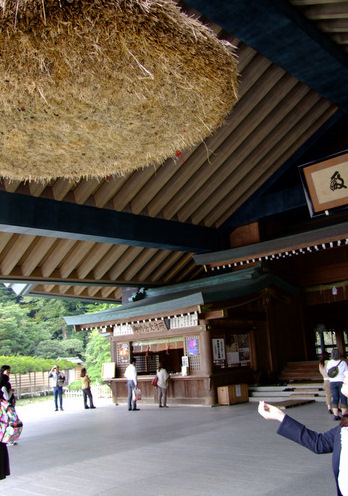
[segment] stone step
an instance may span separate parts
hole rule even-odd
[[[323,390],[323,385],[317,383],[313,384],[309,384],[303,383],[304,384],[293,383],[295,384],[280,385],[258,386],[249,386],[249,391],[284,391],[303,390]]]
[[[284,391],[284,388],[288,386],[249,386],[249,392],[252,391]]]
[[[289,392],[279,391],[269,391],[271,390],[265,391],[251,391],[251,393],[249,389],[249,398],[250,396],[257,397],[263,397],[266,393],[268,397],[289,397]]]
[[[281,386],[277,385],[271,386],[249,386],[249,401],[254,402],[261,400],[275,404],[273,403],[288,401],[306,401],[325,402],[326,398],[322,383],[305,383],[297,384],[295,383]]]
[[[249,396],[249,402],[257,403],[261,400],[271,404],[275,404],[279,402],[290,401],[309,401],[321,403],[325,403],[325,397],[317,397],[313,398],[309,397],[304,397],[300,396],[295,398],[285,397],[270,397],[266,395],[263,398],[259,397]]]

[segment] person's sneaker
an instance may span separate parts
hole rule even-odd
[[[89,407],[92,409],[93,409],[97,408],[94,406]]]
[[[334,416],[333,419],[334,421],[338,421],[342,419],[341,418],[340,416]]]
[[[85,406],[85,409],[89,409],[90,407],[89,406]]]
[[[61,406],[60,411],[64,411],[62,407]]]

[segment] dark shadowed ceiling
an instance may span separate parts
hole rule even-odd
[[[266,238],[272,230],[267,226],[278,225],[279,236],[298,230],[302,221],[310,230],[311,221],[297,166],[348,150],[348,1],[316,0],[192,0],[180,5],[188,14],[196,16],[209,25],[219,37],[230,41],[238,47],[240,81],[239,100],[224,126],[217,125],[216,133],[190,150],[183,150],[160,167],[149,167],[122,177],[112,177],[101,180],[83,179],[76,183],[61,179],[43,183],[1,180],[0,189],[0,281],[25,285],[17,288],[34,295],[80,298],[88,300],[121,301],[123,287],[155,287],[193,280],[204,275],[204,268],[194,262],[193,255],[229,248],[229,235],[239,226],[257,221]]]

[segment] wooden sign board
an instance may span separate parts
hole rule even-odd
[[[344,154],[314,164],[302,166],[301,170],[302,174],[302,178],[309,208],[312,216],[322,214],[334,209],[345,207],[348,205],[348,154]]]
[[[131,324],[131,327],[135,335],[136,334],[144,334],[161,332],[165,332],[168,330],[164,320],[158,320],[156,321],[148,321]]]
[[[103,363],[102,366],[102,377],[103,379],[107,379],[114,378],[115,376],[116,365],[115,362],[112,362],[108,363]]]

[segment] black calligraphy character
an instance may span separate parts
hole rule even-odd
[[[338,189],[346,188],[348,187],[344,184],[344,180],[341,176],[339,172],[340,171],[335,171],[335,172],[330,179],[330,188],[333,192],[334,191]]]

